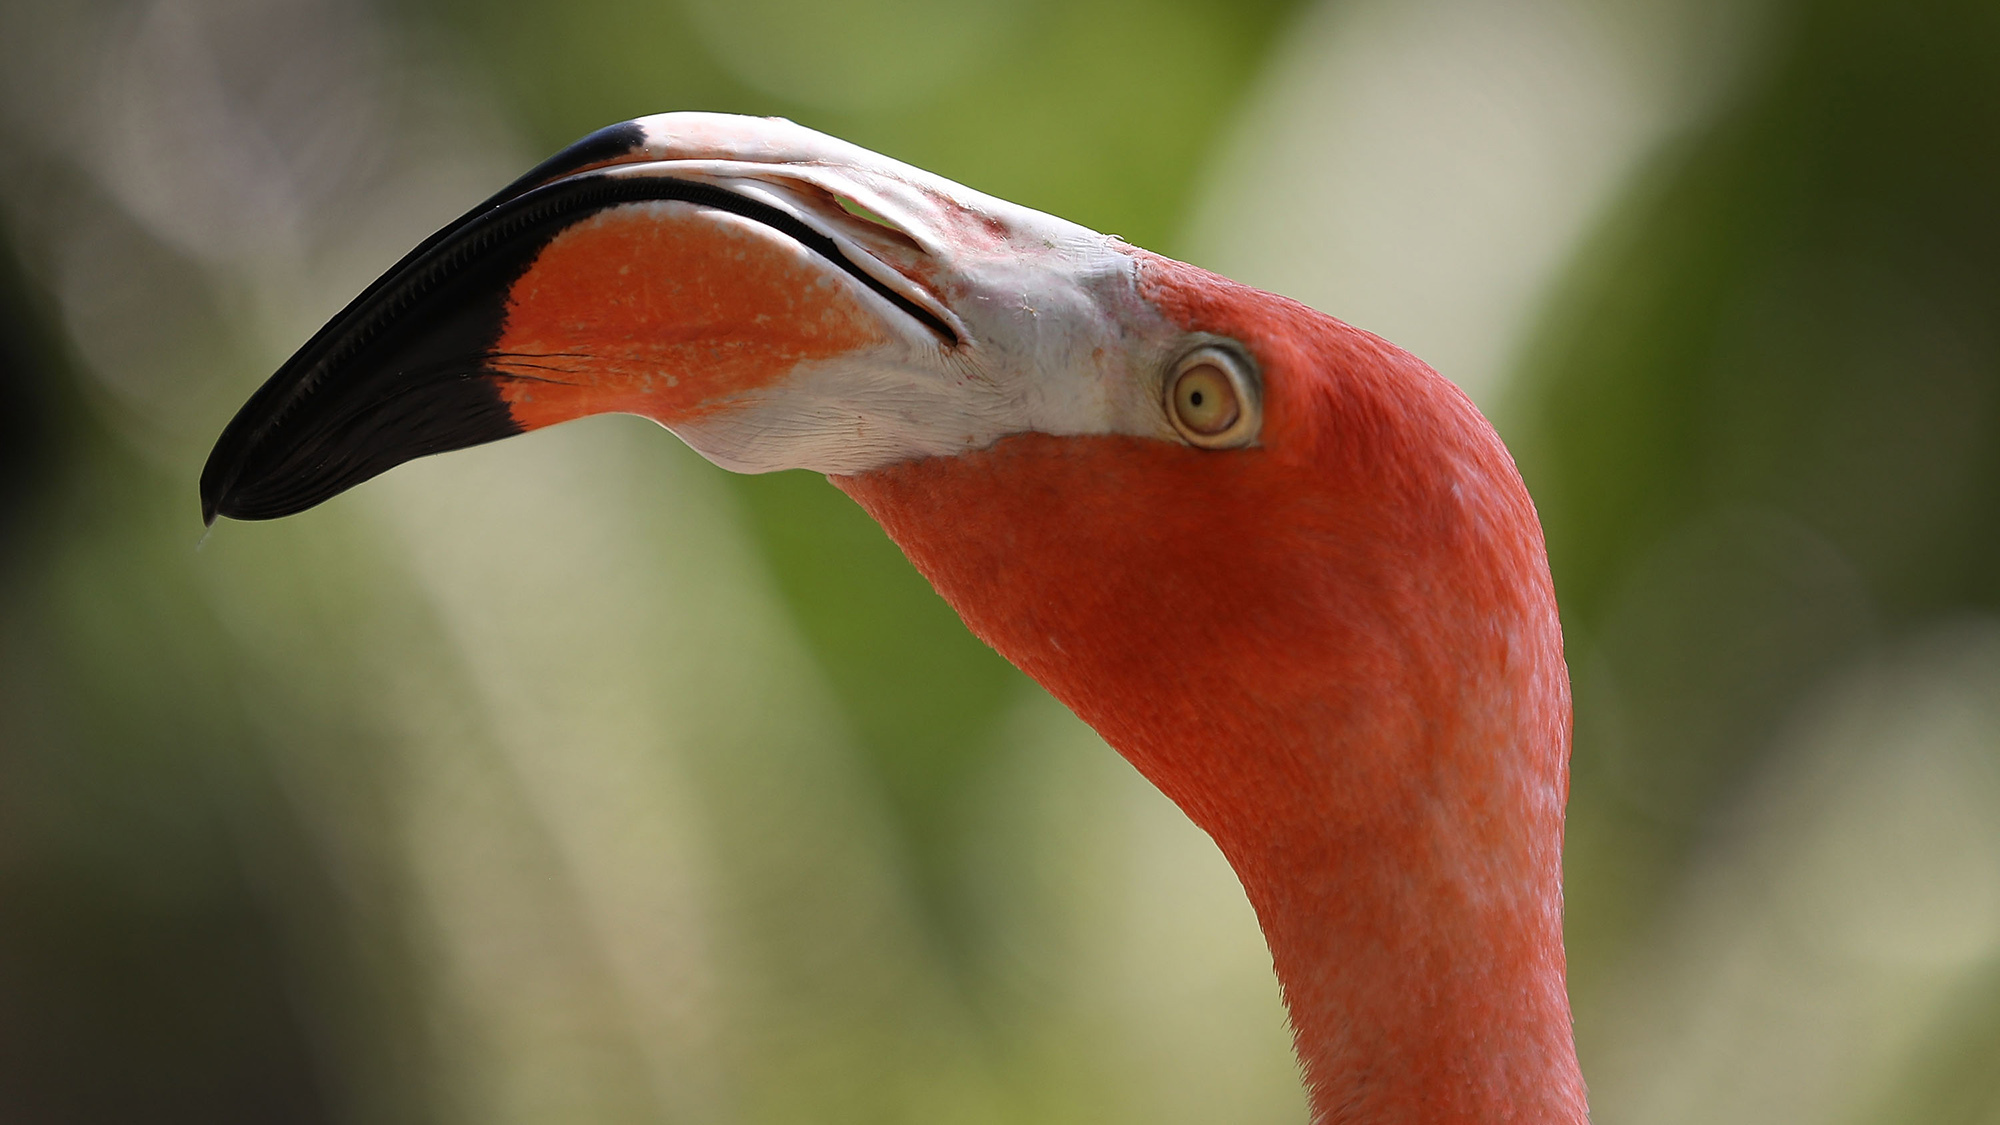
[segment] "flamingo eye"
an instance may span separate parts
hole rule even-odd
[[[1173,367],[1167,395],[1167,411],[1176,430],[1191,444],[1213,449],[1241,447],[1255,440],[1261,422],[1254,388],[1245,363],[1222,348],[1209,346],[1190,352]]]

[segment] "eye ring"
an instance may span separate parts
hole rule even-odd
[[[1214,345],[1204,345],[1187,352],[1170,367],[1164,388],[1164,409],[1176,432],[1188,443],[1206,449],[1238,448],[1254,443],[1261,429],[1261,404],[1256,381],[1248,361],[1234,350]]]

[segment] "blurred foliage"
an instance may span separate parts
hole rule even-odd
[[[949,3],[872,0],[826,7],[794,0],[694,1],[681,5],[594,0],[562,5],[510,1],[411,0],[416,10],[450,29],[476,70],[516,112],[538,142],[552,149],[604,124],[670,108],[782,115],[994,194],[1169,252],[1203,161],[1296,0],[1256,0],[1231,5],[1208,0],[955,0]],[[880,89],[857,100],[844,87],[872,80]]]
[[[1571,645],[1579,709],[1571,854],[1583,857],[1571,900],[1625,908],[1586,911],[1577,947],[1583,974],[1622,946],[1595,926],[1644,929],[1670,875],[1749,775],[1805,693],[1872,644],[1966,612],[2000,610],[2000,175],[2000,8],[1975,0],[1899,4],[1811,0],[1772,11],[1758,60],[1714,118],[1661,154],[1579,262],[1517,390],[1510,437],[1543,514]]]
[[[144,463],[103,428],[77,390],[66,351],[44,333],[45,314],[6,255],[0,255],[0,329],[15,403],[11,483],[29,494],[10,508],[0,602],[0,1000],[0,1101],[10,1121],[333,1121],[340,1096],[315,1069],[313,1034],[343,1035],[358,1004],[394,1012],[400,975],[380,958],[340,947],[339,895],[290,816],[270,764],[298,748],[274,745],[247,723],[240,692],[259,680],[207,610],[191,552],[184,480]],[[395,1068],[403,1047],[392,1022],[346,1042],[356,1073]],[[356,751],[369,741],[292,707],[277,726]],[[302,906],[323,930],[288,933]],[[283,689],[258,704],[283,715]]]

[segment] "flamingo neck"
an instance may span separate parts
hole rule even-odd
[[[1247,471],[1203,490],[1217,463],[1189,464],[1182,450],[1139,439],[1019,436],[979,454],[923,461],[836,482],[876,517],[971,628],[1082,716],[1214,838],[1243,881],[1271,948],[1317,1122],[1584,1122],[1587,1113],[1572,1043],[1561,937],[1560,847],[1568,737],[1567,685],[1538,533],[1491,538],[1467,523],[1440,535],[1434,520],[1368,527]]]
[[[1560,631],[1539,523],[1510,456],[1458,390],[1393,346],[1303,307],[1137,250],[1146,299],[1185,328],[1249,341],[1264,372],[1264,425],[1258,446],[1219,454],[1136,437],[1019,434],[979,452],[907,463],[835,482],[870,512],[975,632],[1074,710],[1215,839],[1245,885],[1273,955],[1317,1123],[1585,1122],[1566,991],[1560,878],[1571,713]]]

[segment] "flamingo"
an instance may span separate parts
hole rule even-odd
[[[1083,718],[1212,837],[1240,878],[1270,948],[1315,1122],[1585,1122],[1565,979],[1560,869],[1571,711],[1557,612],[1537,513],[1504,445],[1466,397],[1412,355],[1329,316],[782,120],[677,112],[610,126],[554,156],[414,249],[318,332],[251,397],[220,437],[200,478],[204,518],[270,519],[305,509],[402,462],[608,411],[651,417],[723,469],[821,471],[873,516],[973,631]]]

